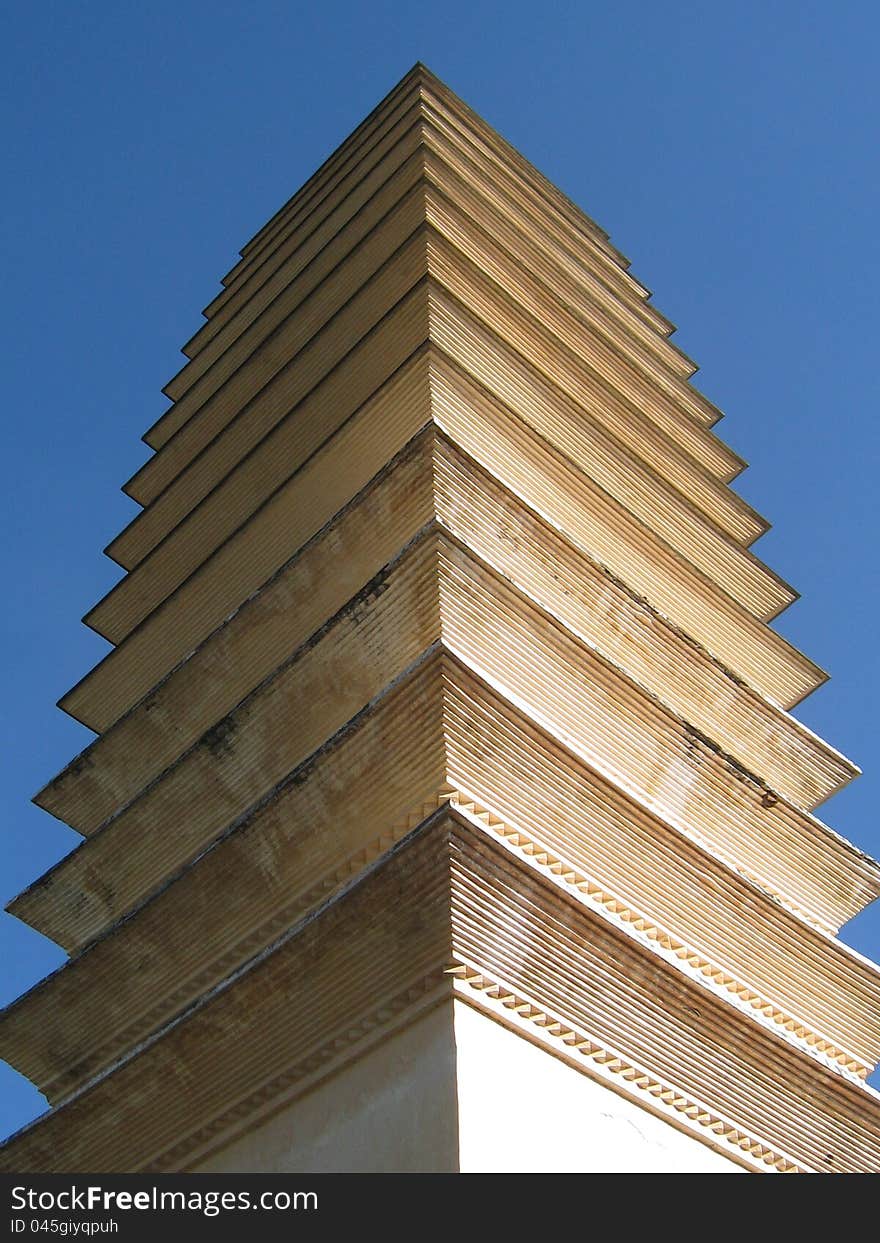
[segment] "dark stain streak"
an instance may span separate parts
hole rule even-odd
[[[743,782],[762,792],[762,805],[769,808],[779,803],[779,795],[769,788],[763,780],[729,754],[723,751],[720,745],[712,740],[691,724],[684,724],[686,744],[691,754],[695,755],[699,746],[720,758],[730,772]]]
[[[199,744],[203,746],[216,758],[229,754],[234,750],[234,739],[238,726],[234,718],[227,716],[204,733]]]
[[[389,588],[391,584],[387,581],[390,568],[386,566],[336,614],[335,620],[340,620],[349,615],[356,625],[360,624],[370,605],[382,596]]]
[[[77,777],[93,767],[93,761],[90,755],[86,752],[75,758],[61,776],[70,776]]]

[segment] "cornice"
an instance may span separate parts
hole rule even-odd
[[[240,1120],[350,1045],[355,1048],[365,1035],[441,985],[449,953],[448,850],[443,810],[352,881],[342,894],[307,915],[173,1020],[68,1099],[63,1106],[26,1128],[0,1150],[0,1168],[25,1172],[40,1170],[136,1171],[154,1166],[166,1150],[203,1144],[234,1119]]]
[[[718,420],[718,412],[684,379],[669,352],[661,349],[655,334],[638,332],[638,323],[621,314],[621,308],[596,285],[590,271],[569,254],[556,247],[536,229],[530,227],[500,195],[497,188],[480,175],[478,167],[462,165],[427,124],[424,143],[424,174],[431,202],[469,224],[484,245],[488,238],[509,262],[526,272],[543,298],[549,298],[555,315],[575,320],[581,332],[606,345],[626,372],[632,372],[632,385],[647,384],[659,389],[698,425],[710,429]]]
[[[333,372],[359,342],[364,341],[385,316],[427,274],[423,214],[417,193],[402,204],[403,210],[389,221],[336,271],[323,280],[297,314],[287,319],[283,337],[271,337],[248,358],[245,371],[195,410],[169,441],[139,470],[137,491],[128,492],[144,505],[205,477],[202,489],[178,515],[178,520],[326,377]],[[250,380],[249,387],[241,387],[241,375]]]
[[[516,217],[513,200],[499,201],[496,183],[480,183],[480,193],[475,189],[482,173],[478,165],[470,167],[467,181],[460,180],[463,171],[455,150],[444,144],[442,156],[435,149],[442,139],[436,128],[416,119],[397,142],[392,163],[383,162],[384,182],[370,174],[355,198],[348,194],[331,216],[338,232],[328,236],[326,227],[315,229],[292,248],[288,242],[263,286],[254,292],[167,388],[169,396],[180,399],[159,421],[164,429],[162,443],[186,421],[201,393],[209,395],[230,369],[229,355],[241,355],[244,335],[258,344],[283,319],[282,306],[304,282],[309,286],[319,273],[330,269],[348,244],[348,235],[360,236],[383,211],[407,191],[414,169],[420,170],[427,182],[469,204],[469,211],[481,219],[493,238],[501,230],[510,242],[510,226],[515,227],[513,249],[530,268],[552,266],[553,275],[546,286],[558,302],[561,286],[573,292],[571,306],[588,332],[600,327],[616,341],[619,359],[646,368],[651,380],[705,423],[705,398],[676,378],[676,352],[653,334],[640,334],[637,320],[632,322],[625,307],[596,282],[582,255],[576,258],[553,248],[553,242]],[[718,418],[713,407],[708,423]],[[339,212],[344,205],[347,211],[340,221]],[[588,307],[587,319],[579,312]]]
[[[272,283],[270,302],[246,322],[230,324],[216,338],[215,358],[206,351],[195,360],[203,365],[194,372],[172,408],[179,417],[179,427],[162,448],[172,449],[176,435],[182,435],[187,424],[212,400],[228,404],[249,399],[256,385],[245,387],[249,373],[249,359],[262,353],[285,348],[288,324],[302,306],[309,305],[326,280],[379,244],[380,237],[399,221],[408,218],[413,203],[424,199],[423,177],[424,157],[419,148],[402,162],[355,216],[344,224],[333,239],[310,256],[301,256],[283,280]],[[139,557],[132,536],[126,537],[127,527],[109,547],[134,565]],[[138,518],[128,525],[137,533]]]
[[[55,1100],[77,1087],[94,1068],[121,1054],[272,937],[304,910],[356,873],[442,802],[479,802],[493,833],[537,856],[552,854],[551,868],[630,922],[700,978],[705,977],[738,1004],[847,1071],[861,1076],[880,1047],[880,1033],[863,1011],[877,1013],[880,979],[843,947],[811,932],[702,847],[679,834],[588,768],[457,660],[436,648],[240,816],[217,839],[174,873],[178,840],[153,838],[166,854],[149,860],[169,877],[149,892],[150,877],[140,879],[145,898],[71,963],[12,1007],[4,1020],[3,1052]],[[849,1038],[843,1049],[828,1037],[828,1025]],[[119,890],[117,877],[105,868],[103,889]],[[88,875],[96,870],[88,849],[82,861]],[[223,898],[233,874],[236,888]],[[865,1050],[861,1059],[844,1050]],[[351,803],[352,783],[361,791]],[[522,748],[527,734],[534,749]]]
[[[581,248],[595,253],[607,270],[610,278],[629,296],[643,302],[650,294],[627,270],[629,263],[609,242],[607,233],[592,221],[514,149],[432,75],[426,73],[404,80],[337,151],[241,252],[242,258],[221,282],[230,291],[278,246],[278,241],[314,210],[317,201],[344,185],[353,161],[359,160],[381,133],[398,115],[401,107],[416,98],[425,110],[431,109],[483,155],[483,162],[492,167],[496,176],[514,177],[539,211],[556,219],[580,242]],[[652,306],[644,311],[668,332],[670,326]],[[214,304],[205,311],[212,315]]]
[[[485,836],[452,834],[453,955],[539,1008],[661,1082],[675,1084],[677,1092],[721,1118],[729,1119],[747,1136],[817,1172],[830,1167],[838,1172],[880,1168],[880,1095],[821,1064],[818,1059],[792,1046],[711,991],[700,987],[621,930],[592,917],[576,901],[559,895],[559,905],[550,898],[551,887],[510,860],[504,864]]]
[[[346,275],[345,268],[349,260],[363,262],[370,253],[386,254],[407,240],[420,221],[423,190],[419,183],[421,161],[415,155],[403,164],[400,175],[370,202],[373,210],[360,212],[330,255],[326,247],[270,304],[190,387],[174,407],[185,418],[180,430],[181,436],[190,420],[201,416],[209,402],[222,401],[227,410],[244,406],[254,395],[261,381],[252,379],[254,374],[266,379],[273,367],[281,367],[284,355],[299,338],[291,331],[300,314],[314,323],[314,309],[326,284]],[[161,523],[161,507],[156,502],[138,514],[108,546],[106,552],[126,568],[133,569],[171,530]],[[162,452],[171,451],[173,437]],[[342,289],[343,297],[351,289]]]
[[[183,860],[217,835],[232,818],[356,712],[432,643],[441,640],[500,691],[635,799],[809,920],[833,930],[877,893],[877,867],[820,822],[795,807],[707,741],[617,667],[581,641],[535,601],[432,525],[403,550],[352,600],[138,796],[115,812],[99,833],[12,904],[13,912],[71,949],[83,944],[123,914],[145,889],[157,883],[168,864],[156,845],[161,832]]]
[[[622,582],[507,489],[438,429],[434,459],[435,504],[439,521],[449,533],[565,625],[572,632],[732,756],[802,810],[810,810],[858,773],[857,768],[798,721],[754,690]]]
[[[315,1075],[382,1023],[403,1021],[409,1007],[428,996],[439,1001],[442,970],[450,971],[443,909],[452,894],[454,948],[451,969],[477,1000],[513,1025],[529,1024],[533,1039],[556,1042],[556,1051],[596,1077],[611,1076],[620,1090],[644,1102],[702,1139],[764,1168],[818,1169],[819,1151],[828,1151],[836,1169],[872,1169],[880,1143],[880,1109],[875,1095],[768,1031],[683,971],[674,954],[666,959],[622,910],[609,917],[608,895],[594,894],[595,909],[559,887],[568,883],[565,862],[517,847],[518,859],[489,835],[476,807],[476,822],[458,809],[440,809],[332,900],[291,930],[124,1061],[8,1145],[0,1160],[17,1169],[177,1169],[197,1164],[200,1155],[291,1098],[290,1087]],[[545,949],[560,932],[591,958],[600,957],[605,984],[598,994],[584,971],[566,977],[570,1005],[553,1002],[568,949],[558,961]],[[622,979],[639,995],[650,977],[666,1010],[658,1026],[629,1019],[634,997],[618,993]],[[494,968],[490,929],[507,929],[504,956],[536,982],[531,990]],[[599,1027],[632,1032],[616,1044],[576,1016],[601,1003],[593,1012]],[[674,1033],[682,1032],[689,1049],[707,1037],[706,1062],[692,1062]],[[476,926],[469,910],[480,893],[488,904]],[[741,1118],[723,1105],[733,1091],[743,1101]],[[716,1061],[721,1046],[737,1052],[722,1068]],[[513,903],[499,921],[490,907]],[[667,1074],[671,1056],[681,1068],[681,1077]],[[524,957],[516,946],[525,936],[530,946]]]
[[[362,161],[307,210],[296,213],[254,264],[250,263],[206,308],[207,322],[183,349],[195,361],[223,328],[256,298],[265,306],[264,287],[272,278],[281,264],[297,249],[333,217],[339,228],[338,206],[352,207],[345,202],[364,190],[361,184],[367,180],[374,189],[381,174],[386,175],[397,146],[430,118],[433,131],[441,134],[459,150],[467,138],[421,92],[391,113],[384,132],[364,147]],[[634,281],[613,262],[609,265],[608,257],[601,247],[596,249],[591,241],[576,234],[569,240],[585,265],[599,272],[612,297],[653,328],[658,323],[656,312],[645,304],[643,293],[634,293]],[[503,163],[495,169],[495,180],[506,182],[510,193],[521,202],[531,193],[518,176]],[[146,435],[147,442],[158,449],[164,443],[169,423],[175,424],[177,416],[169,411],[169,418],[163,416]],[[550,221],[552,210],[545,202],[539,214],[555,237],[569,238],[571,226],[561,220]],[[174,395],[177,385],[172,381],[170,395]]]
[[[807,1172],[794,1161],[742,1130],[727,1118],[721,1116],[582,1032],[488,976],[479,967],[458,961],[451,967],[456,998],[574,1068],[638,1104],[684,1133],[693,1137],[752,1172],[802,1173]]]
[[[380,131],[362,147],[355,165],[310,208],[296,215],[261,254],[210,302],[203,312],[207,320],[182,349],[190,359],[196,359],[222,327],[260,292],[282,261],[314,233],[328,241],[367,189],[379,186],[400,154],[399,145],[414,134],[418,135],[423,116],[423,109],[420,91],[401,101],[390,115]]]
[[[446,646],[502,693],[637,800],[765,888],[821,926],[833,931],[876,896],[880,882],[880,866],[809,814],[800,811],[697,736],[617,669],[576,639],[545,612],[464,549],[444,542],[440,547],[441,628]]]
[[[125,538],[130,542],[141,531],[141,552],[154,551],[89,612],[86,621],[116,643],[248,516],[243,499],[231,508],[223,500],[236,480],[250,479],[250,486],[238,488],[253,510],[256,498],[269,492],[278,478],[277,449],[269,437],[281,430],[273,411],[289,411],[285,421],[296,427],[309,420],[306,409],[293,409],[321,382],[333,383],[338,351],[356,342],[348,320],[358,320],[358,332],[370,333],[374,318],[398,301],[424,270],[468,301],[469,311],[456,312],[452,326],[436,313],[427,333],[486,385],[501,341],[496,333],[507,325],[506,349],[526,350],[531,368],[543,360],[554,379],[529,380],[522,353],[505,356],[503,398],[556,443],[616,499],[759,616],[773,616],[795,597],[791,589],[719,530],[723,512],[738,510],[729,493],[703,477],[693,461],[654,427],[604,379],[598,384],[570,350],[564,356],[535,319],[526,328],[522,312],[496,287],[493,293],[457,248],[449,250],[434,229],[401,243],[400,238],[415,229],[421,214],[416,195],[395,233],[389,220],[371,244],[383,243],[372,263],[400,242],[400,247],[354,296],[351,304],[312,335],[336,284],[346,294],[362,260],[355,254],[320,287],[316,321],[301,306],[284,336],[283,354],[272,336],[253,352],[246,368],[197,411],[142,471],[138,500],[154,502],[130,526]],[[460,352],[467,335],[465,321],[476,311],[484,339],[476,355],[471,346]],[[363,348],[384,354],[380,341],[365,337]],[[217,418],[223,411],[238,413],[225,427]],[[327,390],[314,397],[325,405],[334,404]],[[350,383],[335,384],[351,402]],[[261,360],[275,357],[268,375]],[[218,439],[198,450],[213,432]],[[250,375],[260,377],[257,393]],[[148,476],[157,481],[145,492]]]
[[[308,344],[302,357],[270,356],[272,367],[265,384],[257,373],[256,391],[250,400],[226,404],[222,388],[216,401],[206,403],[181,428],[174,438],[150,461],[165,471],[165,485],[155,504],[163,511],[177,507],[165,515],[164,534],[221,482],[225,475],[287,423],[294,408],[302,411],[320,395],[326,402],[338,391],[345,400],[352,400],[347,388],[352,385],[363,403],[394,369],[381,363],[387,351],[401,357],[395,335],[406,336],[416,327],[412,324],[414,303],[419,335],[411,341],[408,352],[427,341],[428,333],[421,291],[428,272],[424,224],[413,231],[399,249],[396,262],[386,266],[356,294],[356,309],[364,312],[359,324],[352,326],[353,310],[347,303],[340,320],[335,317]],[[366,367],[374,377],[371,390],[358,372]],[[348,323],[349,332],[340,331]]]
[[[436,513],[441,524],[591,646],[767,781],[768,785],[806,810],[838,788],[856,772],[839,754],[738,679],[591,558],[586,556],[434,428],[426,426],[338,513],[214,631],[35,798],[39,805],[87,836],[275,668],[288,650],[330,616]],[[101,724],[95,714],[115,687],[131,693],[125,644],[86,678],[70,704],[93,725]],[[287,512],[286,528],[315,507],[298,491]],[[367,423],[373,432],[395,400],[392,384],[379,411],[367,410]],[[359,463],[370,460],[364,444],[352,444],[345,456]],[[331,480],[318,472],[314,495],[326,496]],[[416,385],[427,382],[424,359],[414,361]],[[282,614],[289,617],[284,628],[270,623]],[[322,571],[329,558],[335,567],[332,576]],[[271,543],[264,532],[260,548]]]
[[[203,312],[210,319],[223,314],[230,301],[235,301],[243,286],[252,285],[277,264],[279,253],[293,239],[303,234],[315,219],[320,219],[352,193],[362,179],[365,171],[375,167],[393,147],[403,130],[414,118],[421,122],[424,115],[423,88],[421,82],[414,80],[408,89],[391,101],[372,130],[353,146],[346,158],[315,191],[284,212],[274,228],[266,232],[260,244],[241,259],[221,282],[224,287]]]
[[[541,229],[552,237],[551,245],[565,246],[569,254],[576,255],[578,269],[595,273],[615,314],[638,319],[649,328],[646,342],[653,351],[665,355],[679,373],[692,374],[693,364],[683,366],[681,353],[656,334],[657,312],[646,304],[642,292],[633,297],[633,283],[615,262],[609,266],[607,256],[555,217],[543,199],[536,210],[520,178],[503,162],[493,170],[492,185],[502,187],[509,206],[523,213],[530,231]],[[223,291],[207,310],[211,318],[184,351],[193,353],[196,363],[219,332],[248,307],[248,317],[253,319],[253,308],[248,305],[257,299],[260,306],[267,305],[263,287],[277,276],[279,269],[322,219],[341,202],[351,197],[358,184],[348,187],[352,177],[311,211],[297,217],[258,265],[232,287]],[[359,177],[380,166],[406,131],[406,123],[417,117],[422,126],[422,142],[442,145],[448,158],[471,163],[475,179],[485,173],[486,165],[460,128],[450,123],[450,118],[424,97],[402,117],[395,113],[395,124],[386,141],[365,152],[365,165],[356,171]],[[702,396],[686,389],[681,391],[685,401],[697,403],[702,419],[714,422],[719,414]],[[163,443],[169,418],[176,424],[177,416],[172,410],[146,435],[157,449]],[[178,396],[177,377],[169,386],[169,395]],[[201,341],[198,351],[191,348]]]
[[[731,612],[733,606],[683,562],[678,563],[657,539],[616,506],[561,455],[523,426],[431,346],[430,403],[420,421],[431,418],[515,493],[581,548],[585,548],[652,602],[759,690],[778,701],[793,697],[780,677],[803,693],[802,670],[816,683],[815,668],[773,631],[753,623],[745,611]],[[118,716],[215,627],[297,549],[287,534],[279,550],[277,535],[267,540],[264,533],[302,484],[322,468],[339,475],[339,465],[329,466],[328,455],[346,455],[350,434],[326,444],[321,462],[308,462],[306,473],[276,491],[257,513],[133,632],[126,645],[106,658],[84,682],[61,700],[62,706],[96,729],[106,729],[115,717],[92,718],[83,712],[83,691],[114,668],[139,664],[145,671],[128,682],[129,703],[120,705]],[[340,457],[355,477],[342,495],[334,484],[337,508],[369,481],[360,458]],[[405,436],[372,459],[374,474],[405,441]],[[358,413],[364,421],[369,407],[381,407],[389,392],[377,392]],[[333,516],[323,495],[317,502],[318,525]],[[150,651],[165,664],[144,665],[144,655]],[[376,438],[390,411],[368,434]],[[410,421],[410,436],[420,425]]]
[[[815,1057],[827,1069],[842,1074],[855,1083],[862,1083],[874,1067],[837,1046],[801,1019],[795,1017],[697,951],[680,938],[576,868],[548,848],[546,844],[501,819],[466,791],[458,790],[449,796],[449,806],[460,812],[479,829],[498,842],[512,855],[555,887],[570,895],[682,972],[699,986],[705,988],[792,1046]]]
[[[327,183],[339,174],[340,166],[350,161],[360,144],[384,124],[389,113],[399,106],[400,101],[420,92],[423,67],[417,62],[389,91],[370,112],[343,140],[239,250],[240,259],[222,279],[222,284],[226,286],[234,281],[236,269],[248,261],[271,240],[292,211],[298,210],[309,196],[326,188]]]
[[[754,1170],[880,1170],[880,1097],[862,1083],[880,1049],[880,970],[834,940],[834,930],[880,892],[880,867],[808,811],[855,770],[784,713],[825,675],[766,626],[796,594],[747,549],[766,524],[725,486],[745,463],[711,431],[719,412],[685,382],[693,368],[667,340],[671,327],[605,234],[423,67],[417,65],[243,250],[166,391],[175,403],[143,437],[157,451],[124,488],[146,508],[107,549],[130,571],[84,619],[117,646],[61,703],[104,734],[38,798],[88,833],[85,843],[10,904],[12,912],[74,951],[76,958],[5,1011],[3,1043],[59,1106],[2,1150],[0,1167],[167,1170],[191,1166],[430,1007],[463,1000]]]
[[[350,231],[356,231],[362,218],[370,216],[378,200],[392,201],[403,171],[414,164],[421,172],[424,166],[422,113],[419,106],[411,107],[375,159],[365,160],[360,166],[357,180],[345,194],[336,196],[282,241],[266,266],[260,280],[251,282],[232,303],[199,331],[196,338],[207,334],[208,338],[169,384],[167,395],[175,400],[187,392],[194,378],[203,375],[244,332],[270,311],[275,299],[313,263],[320,264],[323,258],[338,251],[340,238]],[[179,427],[180,418],[169,410],[155,426],[155,448],[160,449]]]
[[[571,460],[597,486],[690,565],[761,620],[777,615],[796,595],[751,553],[723,534],[709,508],[715,504],[709,490],[701,490],[698,470],[676,451],[667,454],[655,429],[632,415],[608,389],[583,383],[585,373],[576,374],[536,323],[528,324],[519,313],[507,321],[498,294],[483,299],[456,277],[456,263],[441,259],[442,243],[432,231],[428,239],[431,276],[430,335],[432,343],[536,433]]]
[[[650,301],[650,291],[616,261],[591,231],[585,231],[564,212],[560,212],[541,190],[536,190],[511,164],[491,141],[484,141],[474,128],[443,101],[437,93],[423,91],[423,106],[426,119],[437,130],[444,132],[459,148],[468,151],[491,175],[493,181],[508,188],[525,206],[527,212],[546,232],[550,233],[583,257],[620,302],[625,303],[658,334],[667,337],[675,327]]]
[[[434,422],[485,469],[573,543],[629,585],[633,593],[648,600],[655,610],[694,638],[718,660],[775,703],[790,708],[828,676],[777,633],[728,596],[611,498],[561,453],[517,418],[491,393],[465,373],[455,360],[431,343],[431,405]]]
[[[157,834],[169,832],[181,859],[210,841],[240,809],[281,778],[303,756],[346,721],[432,643],[440,639],[485,678],[643,804],[814,921],[834,929],[877,892],[877,868],[819,822],[796,809],[710,747],[620,671],[582,643],[539,606],[461,547],[431,528],[404,550],[356,597],[137,798],[119,810],[100,832],[12,904],[11,911],[71,949],[83,944],[135,903],[147,877],[157,884],[164,855],[156,851]]]
[[[89,625],[119,644],[229,540],[236,535],[314,453],[394,376],[426,339],[426,290],[420,285],[407,290],[385,323],[374,324],[369,339],[363,342],[300,401],[294,400],[289,416],[273,426],[249,451],[236,460],[233,446],[243,433],[234,423],[229,429],[230,446],[219,440],[195,460],[143,515],[141,533],[158,542],[129,574],[118,582],[88,614]],[[214,471],[221,473],[227,465],[229,469],[217,483],[212,482]],[[417,237],[409,259],[422,250]]]
[[[132,909],[58,971],[11,1006],[0,1021],[0,1047],[55,1103],[146,1037],[375,860],[448,799],[442,729],[442,690],[439,651],[433,650],[284,777],[273,789],[244,811],[194,859],[182,863]]]
[[[284,486],[265,501],[257,513],[133,632],[58,702],[63,709],[97,731],[103,732],[233,615],[315,535],[336,516],[431,419],[426,350],[411,357],[356,411],[357,417],[340,430],[339,438],[312,455]]]
[[[527,838],[539,839],[628,907],[644,911],[734,978],[745,982],[779,1010],[808,1018],[806,1024],[869,1065],[880,1055],[880,969],[806,921],[696,841],[681,834],[579,758],[465,665],[447,653],[444,665],[444,731],[450,788],[464,792]]]
[[[422,90],[424,95],[442,102],[473,134],[478,136],[535,189],[539,204],[552,203],[555,211],[565,217],[577,232],[583,233],[591,246],[599,246],[623,271],[645,299],[650,297],[650,291],[629,270],[631,262],[611,240],[609,233],[566,195],[516,148],[429,69],[423,66]]]
[[[436,532],[430,527],[415,538],[327,623],[290,653],[281,664],[135,798],[117,811],[101,828],[9,905],[10,911],[72,951],[99,935],[179,866],[205,848],[233,819],[261,797],[378,695],[440,639]]]
[[[582,404],[570,408],[573,398],[554,387],[552,404],[557,427],[563,429],[563,439],[577,445],[579,436],[583,441],[584,429],[578,433],[579,426],[585,423],[586,430],[595,427],[601,439],[613,435],[608,445],[603,441],[578,459],[578,450],[569,448],[569,455],[582,464],[587,461],[587,470],[604,469],[601,480],[631,477],[629,484],[617,484],[615,495],[635,497],[635,506],[639,505],[639,497],[647,486],[653,497],[648,513],[652,521],[664,522],[663,514],[669,510],[675,523],[693,526],[695,516],[697,521],[697,540],[695,556],[699,557],[700,541],[716,538],[715,527],[726,527],[731,537],[752,539],[764,526],[743,525],[742,504],[731,491],[705,476],[694,460],[668,441],[633,405],[627,405],[615,392],[616,381],[603,380],[596,407],[600,411],[598,423]],[[142,563],[145,555],[162,541],[162,555],[167,562],[172,558],[177,576],[194,564],[210,550],[211,543],[205,544],[206,535],[216,545],[233,527],[236,519],[215,507],[215,517],[205,517],[205,500],[199,502],[207,481],[194,492],[188,481],[196,465],[204,471],[200,458],[187,464],[184,457],[172,470],[179,468],[182,472],[169,481],[167,487],[142,514],[136,517],[109,548],[114,557]],[[299,326],[291,336],[292,328],[283,322],[283,349],[276,339],[279,329],[271,333],[260,343],[252,342],[250,359],[246,366],[237,369],[206,403],[201,404],[176,436],[144,469],[145,474],[162,468],[169,476],[168,453],[173,451],[179,435],[188,438],[196,434],[220,399],[225,410],[237,410],[249,400],[263,399],[259,392],[254,393],[255,385],[264,384],[262,392],[267,393],[266,385],[273,383],[272,373],[267,373],[261,357],[275,358],[276,375],[282,368],[282,361],[288,351],[296,355],[298,340],[306,339],[314,326],[312,312],[302,305],[290,322]],[[403,221],[403,227],[396,226],[396,234],[390,234],[392,246],[406,230],[413,230],[421,214],[418,208],[418,195],[412,189],[408,198],[384,220],[378,235],[372,234],[361,245],[374,248],[396,221]],[[230,482],[247,470],[259,480],[256,496],[271,491],[273,474],[262,465],[260,474],[256,475],[256,457],[261,450],[265,460],[270,447],[265,440],[263,445],[252,445],[247,463],[242,463],[223,485],[216,485],[210,500],[218,500],[221,492],[230,493]],[[430,251],[426,263],[438,274],[442,265],[450,269],[446,273],[446,282],[461,297],[467,297],[467,292],[456,273],[459,266],[468,263],[457,249],[449,254],[460,256],[451,268],[441,252]],[[130,581],[126,579],[88,616],[93,624],[98,624],[102,614],[119,594],[143,594],[145,588],[137,588],[138,571]],[[542,358],[538,346],[543,330],[533,323],[525,340],[516,339],[519,348],[528,354],[529,365],[536,365]],[[352,280],[360,279],[347,269],[356,262],[357,255],[351,254],[340,272],[338,268],[326,282],[341,281],[344,288]],[[737,575],[759,573],[766,578],[767,571],[747,556],[738,572],[731,571],[733,584],[737,582]],[[326,334],[323,330],[309,340],[306,355],[320,344]],[[618,354],[613,355],[605,351],[605,357],[612,360],[615,368],[625,367]],[[558,374],[565,367],[562,363],[551,368],[554,375],[553,386],[561,381]],[[307,357],[298,354],[295,365],[299,369],[306,367]],[[720,559],[737,555],[728,548],[726,552],[722,542]],[[143,613],[149,606],[149,594],[139,603]],[[778,598],[772,606],[777,609],[788,594]],[[196,517],[199,523],[194,534],[189,532]],[[557,406],[561,406],[565,417],[560,421]],[[655,495],[657,481],[660,485],[660,501]],[[403,261],[399,254],[393,257],[394,264]],[[208,435],[214,424],[210,423],[202,436]],[[658,480],[651,482],[654,471],[659,471]],[[709,518],[710,524],[700,535],[700,530]],[[296,411],[296,421],[302,421],[301,411]],[[494,318],[484,307],[484,317]],[[337,323],[325,327],[337,331]],[[488,331],[484,318],[481,331]],[[544,389],[550,383],[544,374]],[[608,363],[601,364],[608,375]],[[492,331],[491,341],[499,341]],[[324,285],[317,292],[324,296]],[[255,489],[251,487],[247,495],[251,496]],[[633,499],[626,502],[633,509]],[[148,591],[158,591],[155,584]],[[364,320],[364,327],[369,327],[369,322]],[[474,283],[474,277],[469,277],[470,284]],[[382,242],[386,250],[389,242]],[[602,468],[603,456],[607,464]],[[144,494],[139,500],[148,500]],[[159,581],[158,590],[163,590]]]
[[[232,613],[37,794],[34,802],[87,837],[175,760],[210,727],[220,721],[291,653],[363,588],[420,531],[434,520],[432,465],[437,434],[428,423],[369,482]],[[98,709],[105,698],[126,687],[128,669],[100,683],[90,701]],[[323,490],[328,480],[323,474],[316,480],[316,491]],[[306,511],[306,505],[294,507],[291,513]],[[420,364],[425,381],[425,359]]]

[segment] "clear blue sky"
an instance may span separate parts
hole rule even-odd
[[[120,574],[100,551],[136,511],[118,489],[147,454],[138,437],[167,405],[159,390],[183,361],[178,352],[241,246],[418,58],[422,60],[602,224],[679,328],[676,341],[702,366],[695,383],[727,413],[720,432],[752,465],[736,486],[774,525],[755,550],[803,594],[777,628],[832,673],[832,681],[800,707],[800,718],[859,762],[867,774],[821,809],[827,822],[865,849],[878,854],[877,630],[878,306],[878,49],[880,6],[865,2],[613,3],[460,3],[223,2],[53,3],[9,6],[0,53],[0,89],[4,93],[3,312],[5,452],[3,582],[2,894],[8,900],[80,840],[28,801],[92,736],[53,705],[103,654],[107,645],[78,621]],[[12,998],[62,961],[59,949],[5,914],[0,917],[2,1001]],[[43,1099],[11,1070],[0,1073],[0,1135],[43,1110]],[[844,939],[880,959],[880,909],[847,926]]]

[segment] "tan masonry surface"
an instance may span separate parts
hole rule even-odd
[[[796,594],[752,547],[769,525],[730,486],[746,463],[719,436],[720,412],[690,382],[696,367],[672,342],[672,326],[606,234],[425,68],[418,64],[243,248],[164,391],[171,403],[143,436],[153,453],[124,486],[142,510],[106,547],[122,577],[85,618],[113,647],[59,702],[97,735],[34,800],[82,835],[79,846],[11,902],[9,910],[68,950],[69,960],[0,1015],[0,1053],[45,1092],[52,1108],[0,1149],[0,1170],[35,1171],[578,1170],[880,1172],[880,1097],[864,1082],[880,1056],[880,970],[838,940],[837,929],[880,894],[880,867],[815,814],[859,770],[792,713],[827,675],[772,627]],[[512,1117],[529,1141],[511,1145]]]

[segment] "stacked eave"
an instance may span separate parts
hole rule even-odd
[[[457,994],[624,1092],[751,1168],[860,1170],[880,1165],[880,1099],[861,1082],[880,1055],[880,971],[835,939],[836,930],[880,892],[879,867],[815,817],[814,809],[857,771],[787,712],[825,676],[767,625],[795,596],[748,548],[767,524],[726,486],[743,464],[711,430],[719,413],[686,382],[694,367],[667,340],[670,327],[600,230],[419,66],[243,251],[167,392],[175,402],[144,437],[157,452],[125,487],[145,508],[107,550],[129,572],[86,619],[116,647],[60,702],[100,735],[36,800],[85,836],[82,845],[15,900],[9,909],[71,952],[71,961],[7,1009],[0,1048],[58,1107],[5,1149],[10,1168],[181,1168],[417,1008]],[[281,1050],[269,1041],[287,1005],[299,1025]],[[317,937],[323,949],[311,983],[296,981]],[[207,1055],[225,1070],[208,1086],[198,1068]],[[240,1096],[234,1118],[219,1083]]]

